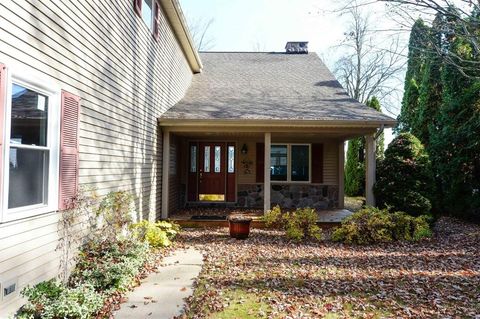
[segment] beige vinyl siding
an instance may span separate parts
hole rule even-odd
[[[323,184],[330,185],[338,185],[338,142],[325,142],[324,145],[324,179]]]
[[[256,141],[237,141],[236,146],[237,148],[236,153],[238,158],[236,163],[237,167],[237,184],[256,184]],[[242,154],[241,150],[244,144],[246,145],[248,150],[247,154]],[[248,170],[243,166],[248,162]]]
[[[133,11],[133,0],[96,0],[88,1],[66,0],[45,1],[23,0],[1,0],[0,8],[0,62],[23,65],[55,81],[59,87],[81,97],[80,136],[80,184],[97,188],[99,196],[118,189],[131,191],[137,196],[136,207],[145,217],[151,212],[160,214],[161,170],[161,142],[157,120],[160,115],[182,98],[191,81],[192,71],[162,9],[160,20],[160,34],[158,42],[154,40],[148,28]],[[0,284],[13,279],[18,280],[18,291],[27,284],[32,284],[55,276],[58,272],[58,254],[55,250],[58,244],[58,213],[52,213],[23,220],[0,224]],[[17,297],[0,302],[0,319],[20,306],[22,301]]]

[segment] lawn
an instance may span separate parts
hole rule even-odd
[[[281,232],[260,230],[254,230],[249,239],[242,241],[229,239],[227,229],[205,230],[185,230],[180,237],[180,242],[185,245],[194,246],[205,252],[205,263],[193,296],[187,301],[186,318],[393,318],[405,317],[418,318],[480,318],[480,227],[443,217],[435,226],[436,235],[434,239],[417,243],[397,243],[368,246],[348,246],[327,241],[319,242],[292,243],[284,239]]]

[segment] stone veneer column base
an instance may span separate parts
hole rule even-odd
[[[333,209],[338,208],[338,185],[302,184],[272,184],[271,195],[271,202],[272,206],[279,205],[283,208],[296,208],[309,207],[321,210]],[[258,208],[263,207],[263,184],[239,184],[237,194],[237,207]]]

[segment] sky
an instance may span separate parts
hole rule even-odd
[[[344,33],[347,27],[348,21],[346,15],[340,15],[338,9],[340,0],[179,0],[187,20],[206,23],[213,18],[212,22],[205,36],[213,41],[209,51],[276,51],[283,52],[286,41],[309,41],[309,51],[314,51],[320,56],[332,71],[335,61],[342,55],[342,50],[339,46],[345,38]],[[365,7],[375,28],[379,30],[392,29],[392,21],[385,17],[385,4],[377,3]],[[386,146],[392,140],[392,130],[386,130],[385,135]],[[397,110],[393,110],[387,115],[397,117],[400,101],[395,101]],[[389,40],[389,34],[378,32],[379,39]],[[403,32],[402,39],[408,39],[408,32]],[[397,84],[403,86],[403,81]]]

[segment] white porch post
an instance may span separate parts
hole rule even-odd
[[[339,143],[338,150],[338,197],[339,195],[338,204],[338,208],[343,209],[344,207],[344,172],[345,150],[345,143],[346,142],[342,141]]]
[[[265,214],[269,209],[270,211],[271,199],[271,184],[270,180],[271,152],[271,133],[265,133],[264,150],[264,210]]]
[[[163,133],[163,140],[162,163],[162,195],[161,218],[164,219],[168,218],[168,212],[169,202],[168,204],[169,196],[169,184],[170,150],[170,133],[166,129]]]
[[[376,152],[375,140],[373,135],[365,135],[366,143],[366,186],[365,184],[366,192],[366,204],[370,206],[375,206],[375,199],[373,191],[373,187],[376,179],[376,157],[375,150]]]

